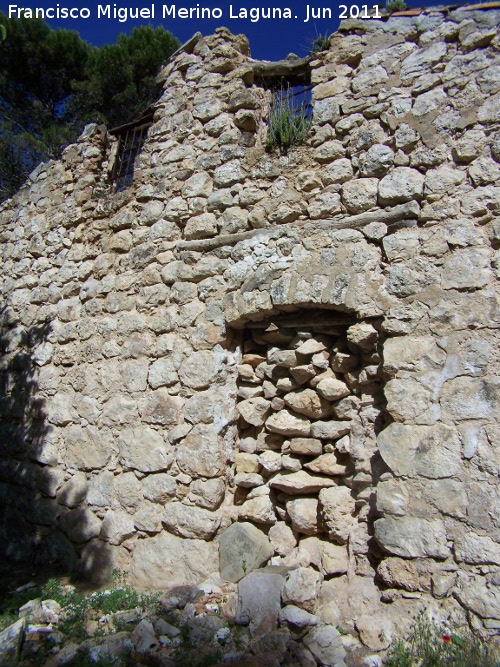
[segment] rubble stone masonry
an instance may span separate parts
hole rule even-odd
[[[221,28],[208,37],[195,36],[161,71],[164,88],[129,188],[115,193],[109,182],[117,141],[101,127],[90,125],[60,160],[40,165],[16,196],[1,206],[1,286],[0,447],[1,549],[8,558],[57,563],[103,579],[112,567],[127,570],[139,587],[195,583],[218,568],[218,539],[233,522],[252,522],[272,545],[271,563],[315,569],[320,574],[314,610],[327,624],[353,623],[371,648],[382,648],[393,631],[426,608],[456,624],[495,634],[500,627],[500,297],[500,9],[426,9],[417,16],[343,21],[328,50],[314,55],[303,67],[312,84],[313,124],[305,144],[282,155],[265,152],[272,75],[249,56],[247,39]],[[370,636],[374,618],[387,632]]]

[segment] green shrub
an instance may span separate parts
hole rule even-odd
[[[395,643],[389,650],[386,667],[500,667],[499,656],[494,654],[485,644],[470,635],[466,635],[449,632],[443,632],[436,626],[421,621],[417,625],[408,640]]]
[[[329,36],[325,33],[324,35],[318,35],[314,40],[311,47],[310,53],[313,54],[330,49],[330,40]]]
[[[276,92],[271,106],[266,144],[266,149],[270,151],[277,149],[282,155],[286,155],[290,147],[301,144],[304,140],[310,128],[311,122],[307,117],[306,106],[303,102],[298,107],[294,103],[291,89],[282,89]]]
[[[393,12],[402,11],[408,8],[408,6],[405,1],[406,0],[387,0],[386,4],[386,8],[388,12],[393,13]]]

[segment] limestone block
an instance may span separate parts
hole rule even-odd
[[[239,518],[242,519],[260,524],[271,525],[275,523],[277,519],[273,504],[268,496],[264,495],[245,501],[239,508]]]
[[[311,219],[316,219],[328,217],[342,211],[340,196],[336,193],[328,193],[322,193],[311,200],[311,202],[307,208],[307,211]]]
[[[128,472],[120,475],[115,478],[114,484],[118,500],[123,507],[133,509],[137,508],[141,501],[143,496],[142,491],[142,484],[133,472]]]
[[[389,266],[386,272],[386,287],[390,294],[399,297],[411,296],[420,292],[427,286],[435,284],[439,281],[435,266],[430,262],[421,258],[417,258],[410,262],[398,263]]]
[[[290,368],[297,365],[296,351],[292,350],[282,350],[278,348],[271,348],[267,355],[267,363],[271,365],[273,364],[277,366],[286,368]]]
[[[339,104],[331,98],[325,98],[325,99],[317,101],[314,106],[313,113],[313,120],[314,124],[324,125],[326,123],[336,123],[340,117],[340,111]]]
[[[345,149],[341,141],[335,140],[327,141],[320,144],[313,153],[313,158],[320,163],[328,163],[341,158],[345,155]]]
[[[174,477],[166,473],[149,474],[144,480],[142,491],[144,497],[154,503],[164,504],[176,495],[177,485],[175,477]]]
[[[377,205],[377,194],[379,182],[376,178],[360,178],[346,182],[342,186],[342,200],[348,211],[354,214],[361,213],[370,209]],[[406,199],[400,201],[407,201]]]
[[[258,456],[259,463],[262,467],[266,474],[270,474],[278,471],[282,469],[282,457],[280,453],[272,450],[267,450]]]
[[[486,142],[486,136],[482,130],[469,130],[454,144],[453,153],[455,160],[460,163],[469,163],[477,157],[479,156]]]
[[[374,350],[378,339],[378,331],[369,323],[361,323],[358,323],[348,328],[347,333],[347,338],[348,342],[366,351]]]
[[[381,180],[378,187],[379,198],[381,205],[386,206],[410,201],[421,196],[423,192],[424,180],[424,176],[418,171],[409,167],[397,167]]]
[[[123,387],[129,392],[134,392],[143,391],[147,388],[148,368],[148,364],[146,361],[138,360],[126,360],[121,366],[120,371]]]
[[[252,453],[240,452],[235,455],[235,465],[237,473],[258,473],[260,469],[259,459],[258,455]]]
[[[183,401],[180,397],[169,395],[168,391],[161,388],[147,395],[139,401],[139,412],[143,421],[150,424],[170,425],[178,423]]]
[[[392,423],[378,435],[378,443],[381,456],[394,473],[399,476],[422,476],[432,478],[452,477],[461,471],[461,445],[456,430],[440,422],[431,426],[423,425],[411,425]]]
[[[397,516],[404,516],[409,505],[410,495],[409,489],[405,483],[399,480],[389,479],[380,482],[377,487],[376,502],[377,510],[382,514],[389,514]]]
[[[309,493],[313,493],[318,491],[335,485],[334,480],[309,474],[302,470],[295,473],[285,474],[279,474],[272,478],[269,484],[272,488],[276,488],[291,495],[295,495]]]
[[[248,218],[249,216],[248,211],[237,206],[232,206],[225,209],[222,215],[219,219],[219,223],[222,234],[231,234],[248,229]]]
[[[159,433],[148,426],[136,426],[122,431],[118,440],[119,454],[120,462],[126,466],[144,472],[153,472],[165,470],[169,468],[173,461],[173,454],[171,445],[163,439]]]
[[[245,109],[240,109],[235,115],[234,120],[234,124],[240,129],[245,132],[255,132],[257,128],[258,119],[255,113],[249,110]]]
[[[32,356],[33,360],[37,366],[43,367],[51,361],[53,354],[53,346],[50,342],[46,341],[37,345]]]
[[[285,556],[290,553],[297,544],[297,540],[291,528],[283,521],[279,521],[270,528],[268,535],[275,552],[282,556]]]
[[[51,423],[57,426],[65,426],[69,424],[73,421],[72,412],[72,397],[68,394],[59,393],[52,397],[48,405],[48,411],[47,420]]]
[[[301,629],[310,626],[314,626],[319,623],[319,619],[312,614],[294,605],[288,605],[280,610],[280,623],[287,623],[292,626]]]
[[[491,146],[491,152],[494,159],[498,162],[500,162],[500,134],[496,133],[493,137],[492,143]]]
[[[330,402],[320,396],[317,392],[312,389],[305,389],[286,394],[283,398],[285,404],[295,412],[306,416],[312,419],[323,419],[332,415],[332,410]]]
[[[58,503],[62,504],[70,508],[73,508],[79,505],[86,497],[88,483],[85,473],[81,472],[76,472],[60,489],[57,497]]]
[[[349,536],[350,531],[355,521],[353,516],[355,509],[355,501],[349,488],[344,486],[333,486],[330,488],[325,488],[320,491],[319,496],[319,509],[322,520],[330,539],[340,544],[345,544]]]
[[[244,420],[249,424],[255,426],[262,426],[268,417],[271,410],[270,402],[263,398],[257,397],[242,401],[237,404],[237,410]],[[250,473],[255,471],[246,471]]]
[[[402,337],[395,337],[387,339],[384,344],[384,372],[394,375],[399,371],[407,371],[416,372],[442,368],[446,359],[446,352],[438,346],[435,340],[429,336],[404,336]]]
[[[186,198],[195,197],[208,197],[212,192],[213,186],[212,179],[207,172],[197,172],[186,181],[182,189],[182,196]]]
[[[222,397],[213,388],[209,390],[195,393],[184,405],[184,418],[190,423],[195,424],[200,422],[209,423],[214,420],[214,415],[222,402]]]
[[[409,78],[414,78],[426,73],[431,66],[439,62],[441,62],[447,51],[447,45],[443,42],[437,42],[428,48],[423,50],[419,49],[404,59],[402,63],[401,74],[402,79]]]
[[[276,628],[281,605],[281,593],[285,578],[277,572],[256,571],[249,574],[238,583],[238,599],[235,620],[238,624],[251,626],[253,633],[262,634]]]
[[[447,558],[450,553],[450,549],[447,543],[445,526],[441,520],[428,520],[410,516],[400,518],[384,517],[375,521],[375,537],[380,546],[390,553],[407,558],[431,557],[438,558]]]
[[[208,212],[193,217],[188,220],[184,230],[184,235],[187,240],[191,240],[209,238],[216,235],[218,229],[215,214]]]
[[[316,421],[311,426],[310,433],[313,438],[333,439],[334,440],[350,432],[351,424],[349,421],[335,421]]]
[[[133,519],[131,515],[124,511],[120,510],[116,511],[110,510],[106,513],[101,526],[100,537],[111,544],[118,545],[133,535],[136,531]]]
[[[133,516],[134,524],[137,529],[152,534],[159,533],[162,529],[161,519],[163,511],[162,507],[145,501],[139,505]]]
[[[352,80],[351,84],[353,92],[357,93],[382,83],[388,79],[388,75],[386,69],[380,65],[376,65],[356,75]]]
[[[425,196],[431,200],[440,198],[451,193],[459,187],[466,179],[466,173],[461,170],[443,165],[436,169],[432,169],[428,171],[425,177]]]
[[[319,456],[322,452],[322,444],[321,440],[312,438],[292,438],[290,441],[290,452],[294,454],[312,456]]]
[[[295,415],[288,410],[284,409],[268,417],[265,424],[267,430],[271,432],[287,436],[309,436],[311,429],[311,425],[310,420],[298,415]]]
[[[490,268],[490,251],[485,248],[463,248],[454,250],[446,259],[443,267],[442,284],[444,289],[453,289],[476,288],[486,286],[492,277],[492,272]]]
[[[137,408],[137,403],[135,399],[125,395],[114,395],[105,403],[102,415],[102,423],[107,426],[113,426],[123,424],[127,424],[137,420],[138,415]]]
[[[498,585],[489,585],[485,582],[485,578],[479,575],[476,576],[472,575],[468,577],[464,577],[460,587],[457,587],[457,598],[462,605],[467,609],[471,610],[476,614],[482,618],[500,619],[500,590]]]
[[[463,532],[455,541],[454,549],[457,562],[465,562],[471,564],[484,564],[488,563],[498,565],[500,565],[500,547],[498,543],[486,535],[480,535],[470,532]]]
[[[325,541],[321,541],[320,559],[321,558],[319,567],[320,571],[323,575],[342,574],[347,572],[349,559],[346,546],[331,543]]]
[[[420,585],[417,567],[414,562],[395,557],[388,557],[381,562],[377,569],[377,576],[384,584],[390,588],[402,588],[409,591],[416,591],[420,589]]]
[[[360,166],[360,174],[365,177],[375,177],[380,178],[384,176],[392,165],[394,161],[394,153],[391,148],[382,144],[373,144],[368,150]]]
[[[473,378],[465,376],[461,376],[447,381],[443,387],[440,400],[443,418],[459,421],[469,419],[490,418],[494,415],[498,415],[500,407],[500,386],[496,378]]]
[[[354,174],[351,159],[341,157],[341,158],[335,160],[329,164],[323,169],[322,176],[325,185],[330,185],[336,183],[341,184],[352,179]]]
[[[214,479],[202,480],[200,479],[194,480],[190,487],[187,500],[197,506],[210,510],[214,510],[218,508],[222,502],[224,498],[226,486],[224,480],[215,478]]]
[[[441,598],[446,597],[451,589],[454,587],[457,579],[456,573],[450,572],[437,572],[432,575],[432,593],[434,597]]]
[[[221,188],[225,188],[235,184],[244,180],[244,174],[241,168],[240,161],[236,159],[217,167],[214,173],[214,186]]]
[[[164,512],[162,518],[162,522],[169,531],[181,537],[209,540],[214,536],[221,522],[221,516],[202,508],[196,507],[190,507],[180,503],[172,502],[165,506]]]
[[[206,389],[210,384],[217,373],[217,364],[215,356],[213,352],[203,350],[195,352],[187,357],[180,366],[179,371],[179,377],[181,381],[189,387],[195,389]]]
[[[114,476],[112,472],[104,471],[96,475],[91,475],[89,482],[86,499],[88,504],[103,507],[110,506],[113,500],[114,488],[113,482]]]
[[[425,116],[431,112],[445,107],[447,102],[447,96],[443,89],[444,88],[435,88],[431,90],[419,95],[415,98],[412,110],[412,115],[418,118]]]
[[[216,477],[222,474],[225,469],[226,456],[213,425],[196,424],[192,429],[177,447],[176,452],[176,458],[177,464],[182,471],[194,477]]]
[[[315,658],[319,664],[327,665],[333,667],[346,667],[344,659],[347,655],[343,646],[342,637],[334,625],[325,624],[321,624],[312,628],[304,637],[303,642]]]
[[[72,426],[67,429],[65,441],[66,450],[65,461],[67,466],[76,470],[89,470],[103,468],[108,462],[112,455],[116,453],[115,447],[110,435],[107,431],[101,430],[89,425],[88,427]]]
[[[318,500],[315,498],[299,498],[286,502],[286,508],[287,512],[292,522],[292,527],[295,532],[310,535],[315,535],[318,531]]]
[[[437,407],[433,402],[433,392],[424,386],[414,378],[409,377],[407,378],[396,378],[389,381],[385,387],[385,394],[387,401],[387,410],[395,421],[402,422],[407,421],[419,423],[434,423],[439,415]]]
[[[393,632],[392,624],[389,618],[380,615],[363,614],[356,619],[355,625],[363,644],[372,650],[378,651],[383,650],[388,648],[392,642]]]
[[[439,510],[443,514],[459,518],[464,518],[467,514],[469,502],[466,488],[462,482],[448,478],[440,478],[440,479],[426,481],[423,486],[423,495],[426,500]]]
[[[321,188],[323,183],[319,174],[315,171],[303,171],[298,175],[297,179],[296,186],[299,191],[306,192],[310,192],[318,188]],[[240,199],[241,202],[241,196]]]
[[[220,101],[216,99],[212,99],[214,100],[204,102],[199,104],[193,109],[192,113],[194,117],[202,121],[202,122],[206,122],[214,118],[224,111]]]
[[[307,610],[312,610],[315,601],[319,594],[323,580],[323,575],[311,568],[299,567],[288,574],[283,588],[282,595],[283,602],[294,604]]]
[[[130,571],[131,585],[137,586],[139,590],[150,589],[170,589],[177,585],[195,585],[206,578],[209,574],[217,569],[217,546],[212,542],[207,542],[203,540],[180,538],[165,532],[152,538],[138,541],[133,552]]]
[[[236,582],[243,578],[245,574],[263,565],[273,554],[273,549],[267,536],[255,526],[247,522],[234,523],[222,533],[219,540],[220,572],[222,579],[227,581]]]
[[[326,453],[309,462],[304,464],[304,467],[315,473],[323,474],[331,476],[344,475],[349,474],[352,470],[352,466],[348,466],[338,463],[337,456],[332,453]]]
[[[329,401],[336,401],[350,394],[350,390],[344,382],[333,377],[327,377],[319,381],[316,387],[316,389],[319,395],[323,398]]]

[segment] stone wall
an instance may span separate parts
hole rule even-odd
[[[114,194],[109,182],[114,140],[104,129],[91,125],[58,161],[40,165],[17,195],[2,206],[2,326],[0,491],[3,505],[1,547],[7,557],[47,561],[103,577],[114,567],[128,570],[137,585],[162,587],[181,582],[195,583],[218,567],[218,537],[235,521],[253,522],[270,540],[273,564],[312,566],[326,577],[315,610],[331,623],[353,626],[377,649],[424,607],[452,622],[495,634],[500,626],[499,354],[500,132],[500,10],[426,10],[414,17],[344,22],[326,50],[308,63],[313,90],[313,126],[305,145],[282,156],[265,152],[265,141],[271,79],[249,55],[247,40],[222,28],[209,38],[196,37],[169,61],[161,75],[165,86],[129,189]],[[385,633],[371,633],[374,618]]]

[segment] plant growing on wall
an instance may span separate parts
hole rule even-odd
[[[386,10],[391,13],[399,11],[402,11],[408,8],[408,6],[405,0],[387,0],[386,5]]]
[[[307,112],[307,106],[304,101],[299,105],[295,103],[293,89],[289,88],[283,89],[275,92],[269,115],[268,130],[266,142],[266,149],[269,151],[278,150],[282,155],[286,155],[290,147],[296,145],[300,145],[304,140],[310,128],[311,122],[308,117]]]

